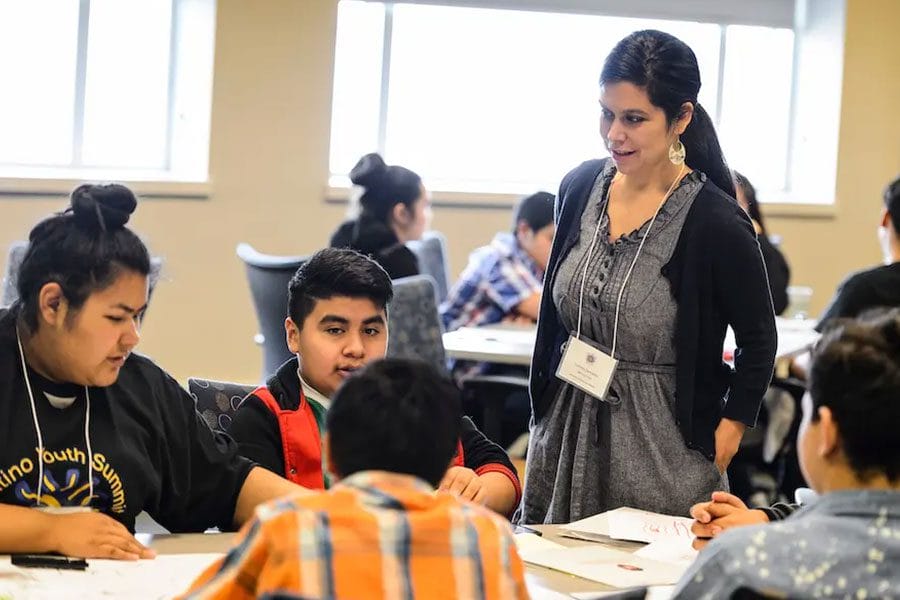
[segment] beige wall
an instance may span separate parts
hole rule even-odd
[[[344,211],[323,201],[327,177],[336,0],[219,0],[211,149],[212,196],[208,201],[152,200],[142,203],[134,222],[155,253],[166,257],[166,280],[159,286],[146,324],[141,349],[182,380],[191,375],[255,382],[259,374],[262,353],[251,342],[256,323],[242,267],[233,250],[243,240],[271,253],[307,253],[324,244]],[[844,272],[874,263],[879,258],[873,231],[881,186],[900,169],[900,46],[894,27],[900,22],[900,3],[893,0],[849,0],[836,215],[829,219],[771,218],[769,228],[785,237],[784,246],[794,269],[794,281],[815,286],[814,308],[819,310]],[[459,273],[469,251],[509,223],[506,211],[473,211],[460,208],[436,210],[434,225],[449,237],[452,271]],[[61,206],[60,200],[0,198],[0,249],[23,237],[36,220]]]

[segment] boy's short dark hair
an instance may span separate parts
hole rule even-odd
[[[392,283],[389,276],[379,264],[370,258],[350,249],[327,248],[317,252],[299,268],[290,281],[288,288],[288,314],[298,328],[302,329],[304,320],[313,310],[317,301],[338,296],[369,299],[380,309],[385,310],[393,297]]]
[[[542,191],[523,198],[518,201],[514,210],[513,223],[513,233],[517,230],[518,225],[520,221],[525,221],[530,229],[535,232],[554,222],[554,209],[555,195]]]
[[[430,364],[417,360],[396,358],[375,361],[349,379],[337,390],[326,416],[331,460],[340,477],[346,477],[360,471],[379,470],[416,476],[437,487],[456,452],[461,429],[461,404],[458,390],[451,381]]]
[[[900,430],[897,426],[900,421],[900,310],[894,309],[866,319],[836,320],[831,323],[813,352],[809,386],[813,409],[812,421],[818,421],[818,407],[826,406],[832,411],[841,439],[842,446],[851,467],[860,479],[865,480],[877,474],[884,474],[892,483],[900,479]]]

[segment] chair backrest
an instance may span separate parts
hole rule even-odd
[[[17,284],[18,271],[29,246],[29,242],[25,241],[15,241],[9,248],[5,270],[2,282],[2,295],[0,295],[0,307],[7,307],[11,305],[18,299]]]
[[[0,295],[0,308],[11,306],[18,298],[17,283],[18,273],[22,262],[29,247],[29,241],[16,241],[10,246],[4,276],[2,282],[2,295]],[[151,295],[160,278],[163,262],[161,257],[150,257],[149,291]]]
[[[255,385],[216,381],[192,377],[188,379],[188,389],[195,402],[197,410],[213,430],[220,431],[227,433],[232,421],[235,412],[245,397],[256,389]]]
[[[393,280],[394,296],[389,308],[389,341],[387,351],[387,356],[420,359],[435,365],[441,372],[447,373],[446,357],[442,340],[443,331],[437,305],[434,280],[425,274]]]
[[[417,257],[421,274],[429,275],[433,278],[436,285],[436,290],[438,305],[447,298],[450,285],[449,278],[449,265],[447,255],[445,236],[437,231],[427,231],[421,240],[407,242],[407,246]]]
[[[305,256],[274,256],[260,253],[248,244],[242,243],[237,246],[237,253],[244,263],[259,326],[259,335],[256,340],[262,345],[263,355],[262,380],[276,371],[283,362],[292,356],[285,339],[284,321],[288,313],[288,283],[297,270],[309,258]]]

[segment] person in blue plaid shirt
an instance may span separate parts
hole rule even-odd
[[[512,232],[498,233],[489,245],[479,248],[472,253],[467,266],[440,309],[445,330],[450,331],[466,326],[478,326],[512,320],[535,322],[537,318],[544,273],[549,256],[555,229],[553,214],[554,196],[546,192],[539,192],[519,200],[515,210]]]
[[[442,305],[441,314],[445,330],[450,331],[466,326],[481,326],[507,321],[533,324],[537,319],[544,275],[555,231],[554,210],[555,196],[546,192],[539,192],[519,200],[514,213],[512,232],[499,232],[489,245],[479,248],[471,254],[468,265]],[[505,447],[526,430],[530,414],[530,403],[525,390],[511,392],[504,401],[503,434],[499,442]],[[476,374],[510,375],[528,378],[528,368],[514,365],[498,365],[468,361],[454,361],[452,368],[453,377],[458,383]],[[476,406],[480,406],[481,402],[476,398],[469,400]]]

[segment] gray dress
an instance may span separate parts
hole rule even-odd
[[[601,401],[568,384],[562,384],[547,413],[533,426],[529,446],[522,523],[566,523],[622,506],[686,516],[692,504],[709,498],[710,492],[727,488],[727,479],[699,451],[688,449],[675,421],[675,349],[674,338],[677,304],[660,269],[671,257],[690,206],[705,181],[705,175],[696,171],[686,176],[661,209],[643,247],[622,298],[615,356],[619,361],[606,398]],[[604,209],[606,192],[616,168],[610,163],[599,175],[582,216],[579,239],[560,263],[551,295],[564,326],[574,334],[578,315],[578,302],[588,249],[599,219],[603,220],[586,275],[581,339],[610,353],[617,296],[649,222],[630,234],[609,243],[609,220]]]

